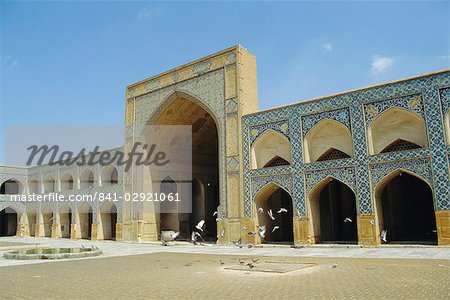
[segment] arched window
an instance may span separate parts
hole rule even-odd
[[[282,134],[271,129],[265,131],[262,135],[258,137],[251,147],[251,153],[252,169],[258,169],[266,167],[270,167],[280,165],[287,165],[291,164],[292,160],[291,152],[291,148],[289,140]]]
[[[85,169],[80,175],[80,189],[83,189],[90,188],[94,187],[94,174],[91,170],[87,169]]]
[[[39,190],[39,184],[37,180],[31,180],[29,183],[29,194],[36,194],[40,193]]]
[[[44,180],[44,192],[46,193],[50,193],[55,192],[55,181],[53,177],[51,176],[47,176]]]
[[[286,165],[290,165],[290,163],[281,157],[277,156],[276,156],[273,158],[268,162],[264,165],[264,168],[269,167],[273,167]]]
[[[425,123],[422,117],[416,113],[400,107],[395,107],[387,110],[380,114],[377,118],[373,120],[369,127],[368,134],[369,153],[371,155],[396,151],[402,151],[426,147],[427,141],[425,126]]]
[[[311,128],[305,136],[304,145],[305,162],[309,163],[328,160],[340,159],[353,157],[353,142],[351,132],[346,126],[341,123],[331,119],[323,119]]]
[[[104,167],[101,174],[102,186],[106,186],[118,184],[118,171],[114,166],[110,165]]]
[[[74,186],[73,178],[71,174],[69,173],[65,173],[61,178],[61,190],[73,190]]]
[[[18,194],[22,193],[22,188],[21,183],[14,179],[9,179],[1,184],[0,190],[0,194]]]

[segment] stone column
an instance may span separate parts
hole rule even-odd
[[[436,211],[436,221],[438,240],[438,245],[441,246],[450,246],[450,210],[446,210],[442,211]]]
[[[123,228],[122,223],[116,223],[116,233],[115,233],[116,235],[115,240],[118,241],[123,241]]]
[[[74,240],[77,239],[81,239],[81,232],[79,215],[78,210],[75,213],[75,223],[72,223],[72,219],[71,221],[70,238],[70,239]]]
[[[294,232],[294,245],[299,246],[306,246],[311,244],[312,242],[308,230],[309,218],[305,217],[299,218],[295,217],[293,222]]]
[[[377,247],[381,245],[380,234],[375,215],[373,214],[360,214],[357,216],[358,236],[358,244],[362,246],[369,247]]]
[[[28,237],[30,236],[28,218],[26,212],[25,212],[20,215],[20,220],[17,226],[17,228],[16,235],[20,237]]]
[[[40,211],[36,213],[36,217],[35,232],[35,237],[45,237],[45,232],[43,216],[41,211]]]
[[[100,213],[96,213],[96,222],[93,222],[91,226],[91,240],[97,241],[98,240],[102,240],[104,239],[103,234],[102,223],[101,219],[101,215]]]
[[[62,234],[61,232],[61,228],[60,215],[58,210],[56,210],[53,214],[53,222],[51,226],[51,237],[54,238],[61,238]]]

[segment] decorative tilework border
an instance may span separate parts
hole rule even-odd
[[[341,108],[343,109],[338,109],[330,111],[327,111],[310,115],[304,116],[301,118],[302,122],[302,133],[304,138],[308,132],[318,123],[323,120],[328,119],[334,120],[341,123],[346,126],[351,131],[350,117],[350,113],[348,108]]]

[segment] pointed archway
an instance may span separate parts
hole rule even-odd
[[[59,220],[61,228],[61,237],[64,238],[70,238],[71,230],[70,230],[72,222],[72,209],[66,204],[64,204],[58,207]]]
[[[375,202],[379,228],[382,238],[382,243],[401,243],[424,244],[437,244],[437,239],[436,222],[432,189],[430,187],[428,183],[414,174],[403,170],[397,170],[384,178],[378,185],[375,190]]]
[[[179,239],[190,238],[193,225],[204,219],[205,221],[202,233],[204,240],[217,241],[217,225],[214,213],[219,205],[219,135],[217,119],[210,109],[202,102],[192,96],[182,92],[176,92],[169,96],[157,113],[149,120],[148,125],[159,125],[159,129],[166,125],[185,125],[190,126],[192,140],[186,141],[186,135],[174,134],[173,138],[168,141],[167,135],[159,133],[156,140],[163,139],[162,144],[167,143],[170,149],[186,149],[186,145],[191,144],[192,158],[189,168],[191,178],[181,178],[184,170],[171,170],[169,177],[159,179],[160,188],[155,187],[159,174],[150,170],[146,173],[144,191],[160,191],[164,194],[179,194],[180,202],[168,203],[160,203],[160,210],[156,217],[158,235],[164,230],[180,231]],[[185,203],[191,196],[198,201],[189,205]],[[167,126],[159,131],[164,132],[171,129]],[[149,137],[148,141],[155,143],[154,137]],[[201,188],[198,187],[199,181],[195,178],[201,178]],[[170,178],[171,182],[165,181]]]
[[[15,236],[17,232],[18,220],[18,215],[17,211],[10,207],[8,207],[0,211],[0,236]]]
[[[251,156],[251,161],[252,169],[258,169],[282,165],[287,165],[291,164],[292,160],[291,147],[290,142],[286,136],[272,129],[268,129],[257,138],[252,145],[250,150]]]
[[[175,231],[179,231],[180,226],[179,219],[178,210],[178,206],[176,202],[172,201],[161,201],[160,204],[160,231],[168,231],[172,230]],[[168,175],[160,184],[160,192],[167,198],[171,195],[177,194],[178,190],[176,182]]]
[[[261,239],[261,243],[272,243],[293,244],[293,208],[292,199],[289,193],[277,184],[273,183],[269,183],[256,194],[254,202],[257,220],[257,224],[261,229],[263,225],[265,232]]]
[[[116,233],[117,213],[117,209],[116,205],[112,202],[107,202],[102,205],[101,210],[101,223],[103,232],[103,239],[106,240],[115,240],[116,238]]]
[[[21,194],[23,189],[22,184],[18,181],[14,179],[10,179],[3,182],[0,187],[0,194],[8,194],[12,195],[17,194]]]
[[[392,107],[383,112],[374,119],[369,126],[368,131],[368,146],[369,154],[374,155],[382,153],[420,148],[427,146],[427,138],[425,121],[420,115],[407,109],[399,107]]]
[[[313,243],[357,243],[357,220],[356,197],[354,191],[342,182],[331,177],[329,177],[318,184],[313,188],[309,194],[309,203],[310,229]]]
[[[79,218],[80,224],[81,238],[84,239],[91,239],[92,230],[93,218],[93,210],[90,204],[83,204],[79,209]]]
[[[349,129],[343,124],[335,120],[329,119],[323,119],[312,127],[305,136],[304,141],[304,158],[306,163],[312,163],[318,161],[333,160],[353,157],[354,152],[352,135]]]

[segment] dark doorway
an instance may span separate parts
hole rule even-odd
[[[354,192],[349,187],[337,180],[332,180],[324,187],[320,194],[319,202],[320,216],[320,243],[357,243],[357,223],[356,200]]]
[[[387,242],[437,244],[436,223],[432,192],[429,186],[422,180],[412,175],[405,173],[400,173],[387,184],[382,191],[381,200],[382,209],[381,231],[386,230],[386,238]]]
[[[163,197],[167,200],[160,202],[160,230],[163,231],[171,231],[169,230],[178,231],[179,229],[179,222],[178,213],[177,202],[173,201],[168,201],[170,195],[174,196],[177,192],[177,185],[175,181],[171,177],[167,176],[161,183],[160,188],[160,193],[166,195]]]
[[[16,235],[17,227],[17,213],[16,213],[11,209],[7,208],[0,211],[0,236],[14,236]]]
[[[271,194],[261,199],[256,200],[259,227],[265,225],[266,230],[265,237],[260,241],[263,243],[270,243],[293,244],[293,214],[292,199],[288,192],[281,188],[279,188]],[[260,196],[264,197],[264,193]],[[282,211],[283,207],[286,211]],[[269,216],[272,215],[274,219]]]

